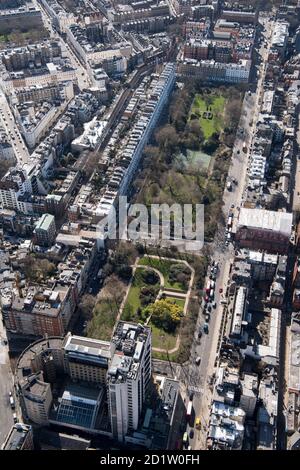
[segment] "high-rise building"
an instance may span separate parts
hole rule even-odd
[[[16,369],[16,384],[22,410],[24,417],[34,423],[41,425],[55,424],[109,436],[124,442],[127,436],[138,429],[147,391],[151,376],[151,328],[133,323],[118,322],[110,342],[66,334],[65,338],[56,336],[42,339],[30,345],[19,358]]]
[[[14,450],[12,451],[21,450],[33,450],[34,447],[33,442],[33,434],[31,426],[20,423],[15,423],[10,430],[2,446],[2,450]]]
[[[49,214],[43,214],[40,218],[35,228],[34,233],[35,240],[36,244],[43,246],[51,246],[55,239],[56,232],[55,219],[53,215]]]
[[[122,442],[128,431],[137,429],[147,388],[151,375],[151,328],[129,323],[119,322],[115,330],[112,341],[116,346],[116,350],[109,367],[107,381],[110,418],[113,437]]]

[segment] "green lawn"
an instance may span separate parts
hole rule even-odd
[[[210,94],[204,96],[197,94],[193,102],[191,109],[190,116],[193,114],[199,117],[199,122],[201,126],[204,136],[206,140],[210,138],[213,133],[221,130],[223,123],[223,115],[225,104],[225,99],[223,96]],[[207,119],[203,118],[203,112],[207,111],[208,109],[213,115],[212,119]]]
[[[176,262],[170,260],[155,258],[153,258],[145,256],[145,257],[141,258],[139,262],[139,265],[144,265],[151,266],[155,268],[161,272],[164,277],[165,281],[165,286],[163,286],[167,289],[169,288],[176,289],[182,291],[186,291],[186,289],[181,283],[177,282],[173,282],[169,277],[169,271],[171,266],[175,264],[180,264],[180,261]]]
[[[169,296],[168,297],[167,295],[166,300],[172,301],[171,302],[175,303],[183,309],[185,304],[185,299],[178,298]]]
[[[152,332],[152,347],[171,350],[172,349],[176,346],[176,340],[177,336],[176,332],[172,333],[168,333],[159,328],[151,323],[151,321],[150,320],[149,326],[151,326]]]
[[[136,311],[140,308],[143,308],[140,300],[140,294],[142,287],[149,285],[142,279],[142,272],[145,271],[141,268],[137,268],[128,295],[122,314],[121,319],[133,321],[139,321],[143,320],[136,315]],[[155,287],[158,294],[159,288],[159,284],[156,284],[152,287]]]
[[[114,301],[110,301],[106,299],[102,299],[104,300],[99,301],[95,307],[93,314],[93,318],[88,322],[87,331],[87,336],[93,338],[105,340],[110,340],[118,313],[118,305]]]

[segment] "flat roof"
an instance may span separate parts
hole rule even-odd
[[[68,353],[72,353],[73,355],[88,356],[96,358],[100,357],[104,357],[108,359],[112,357],[112,353],[114,346],[111,342],[77,336],[73,336],[69,335],[66,339],[64,346],[64,350]]]
[[[44,230],[47,231],[55,219],[53,215],[49,214],[43,214],[39,220],[35,228],[36,229]]]
[[[247,226],[245,227],[254,228],[268,230],[280,233],[287,236],[291,236],[293,215],[292,213],[271,211],[264,209],[254,209],[242,207],[240,210],[238,222],[238,227]]]
[[[11,429],[8,437],[3,447],[3,450],[21,450],[25,439],[29,431],[30,433],[31,431],[31,426],[25,425],[20,423],[16,423]]]

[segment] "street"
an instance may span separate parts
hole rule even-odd
[[[3,443],[5,439],[7,434],[11,427],[13,423],[13,411],[10,406],[9,396],[9,392],[13,392],[13,378],[10,365],[8,353],[8,345],[4,344],[7,341],[6,334],[2,321],[0,323],[0,378],[1,376],[0,385],[0,421],[1,425],[0,430],[0,448]]]
[[[37,0],[32,0],[32,2],[35,6],[41,10],[42,14],[42,18],[44,23],[44,27],[49,31],[52,39],[60,40],[62,47],[62,57],[66,57],[70,60],[72,65],[76,71],[77,77],[78,86],[80,90],[82,90],[91,86],[91,81],[88,75],[86,68],[81,64],[76,55],[71,49],[69,45],[62,37],[61,35],[56,32],[52,26],[51,18],[46,11],[41,3]]]
[[[208,334],[203,333],[200,343],[197,337],[198,328],[203,327],[204,319],[201,307],[199,312],[194,342],[191,348],[191,355],[189,365],[183,367],[180,378],[186,386],[186,405],[190,394],[194,392],[193,400],[194,418],[187,426],[187,431],[189,435],[189,445],[193,449],[205,449],[207,430],[209,422],[210,406],[213,389],[213,381],[215,370],[220,330],[224,306],[221,302],[223,294],[218,291],[222,289],[225,294],[229,279],[230,267],[234,259],[234,248],[231,242],[226,248],[224,228],[220,228],[211,247],[212,257],[220,265],[215,285],[215,301],[218,306],[211,311]],[[262,24],[265,29],[263,35],[269,42],[266,48],[263,42],[258,52],[262,59],[260,64],[256,92],[250,94],[246,91],[244,99],[238,130],[232,153],[232,158],[227,181],[237,180],[230,192],[225,188],[223,200],[224,202],[223,209],[225,221],[226,221],[230,210],[237,216],[239,208],[243,204],[247,185],[247,171],[253,138],[255,134],[262,95],[270,40],[274,23],[263,17]],[[201,420],[201,431],[194,430],[194,421],[199,416]],[[199,366],[194,363],[197,356],[201,357],[201,362]],[[194,432],[191,439],[190,432],[191,428]],[[242,150],[246,142],[246,149]],[[205,281],[205,286],[209,277]]]
[[[2,126],[6,132],[14,151],[17,160],[19,164],[27,163],[29,158],[29,153],[26,145],[21,134],[20,133],[5,96],[1,90],[0,92],[0,111],[1,109],[0,117],[0,121]]]

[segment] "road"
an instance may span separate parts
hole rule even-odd
[[[206,449],[207,426],[209,422],[210,406],[213,389],[213,377],[214,377],[221,323],[224,307],[221,301],[224,294],[219,292],[221,287],[225,293],[229,279],[230,267],[234,259],[234,248],[231,242],[226,248],[224,229],[220,228],[217,233],[211,249],[214,258],[220,265],[215,287],[215,300],[217,305],[216,310],[212,309],[211,317],[208,334],[203,333],[201,340],[197,340],[197,332],[204,323],[204,318],[200,307],[194,342],[191,348],[191,356],[189,364],[183,367],[180,376],[186,387],[186,404],[191,391],[194,392],[193,402],[194,418],[200,417],[202,426],[200,431],[195,430],[193,421],[187,427],[187,431],[194,430],[194,437],[189,439],[189,445],[194,449]],[[239,126],[232,153],[232,158],[227,180],[237,179],[237,185],[233,185],[233,191],[224,190],[224,204],[223,209],[225,220],[227,220],[229,211],[233,211],[237,215],[239,208],[244,203],[247,184],[247,171],[253,138],[255,134],[263,88],[268,53],[269,47],[265,48],[263,43],[258,51],[262,59],[259,68],[259,78],[257,82],[256,92],[250,94],[246,92],[244,99]],[[263,34],[269,41],[274,23],[263,17],[261,21],[266,30]],[[200,366],[196,366],[195,360],[199,355],[201,359]],[[244,141],[246,144],[246,153],[242,150]]]
[[[11,144],[13,147],[16,158],[19,164],[27,163],[29,157],[29,153],[26,145],[21,134],[20,133],[15,121],[14,117],[10,109],[9,105],[3,92],[0,91],[0,118],[1,124],[4,129],[9,137]]]
[[[32,2],[35,6],[41,10],[43,22],[45,27],[50,33],[52,39],[60,40],[62,47],[62,57],[65,57],[69,59],[76,72],[78,84],[79,89],[82,90],[90,87],[92,83],[85,67],[79,60],[69,45],[62,37],[52,26],[52,22],[51,18],[48,14],[48,12],[44,9],[42,4],[37,0],[32,0]]]
[[[10,365],[8,353],[8,347],[5,343],[7,340],[5,329],[3,325],[2,321],[0,321],[0,378],[1,376],[0,385],[0,424],[1,422],[0,431],[0,448],[4,441],[8,432],[13,424],[13,412],[11,409],[9,399],[9,392],[13,391],[13,377]]]

